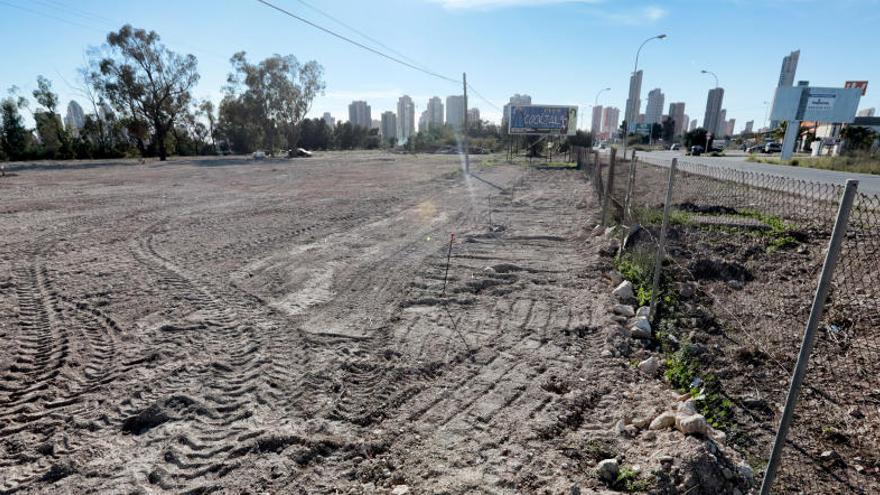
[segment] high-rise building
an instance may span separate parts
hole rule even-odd
[[[636,124],[645,124],[646,122],[646,116],[644,113],[640,113],[637,118],[636,120]]]
[[[446,123],[454,128],[461,128],[464,122],[465,114],[465,103],[463,95],[452,95],[446,97]]]
[[[685,103],[681,102],[675,102],[669,104],[669,116],[674,122],[674,135],[678,136],[685,133],[687,128],[688,118],[684,113],[685,107]]]
[[[381,124],[380,131],[383,141],[387,143],[393,138],[396,140],[397,136],[397,118],[395,113],[391,111],[386,111],[381,114]]]
[[[427,109],[426,125],[429,127],[439,127],[443,125],[444,121],[444,106],[442,100],[438,97],[434,96],[428,100]]]
[[[476,123],[480,122],[480,112],[478,108],[469,108],[467,114],[468,125],[471,126]]]
[[[743,133],[745,134],[749,134],[753,133],[754,124],[754,120],[751,120],[746,122]]]
[[[79,135],[79,131],[85,126],[85,115],[83,109],[77,102],[72,100],[67,107],[67,112],[64,121],[65,126],[68,132],[75,137]]]
[[[620,110],[615,107],[604,107],[602,114],[602,124],[601,139],[609,139],[617,133],[620,122],[619,123]]]
[[[649,124],[662,123],[662,113],[664,105],[665,97],[660,88],[655,88],[648,93],[648,98],[646,106],[645,117],[644,123]]]
[[[793,86],[799,59],[800,51],[796,50],[783,58],[779,77],[777,87],[788,87]],[[770,129],[776,129],[779,125],[779,121],[770,121]]]
[[[378,130],[379,129],[381,125],[381,121],[378,119],[371,119],[371,122],[370,129],[374,129]]]
[[[726,114],[726,109],[722,109],[719,114],[717,127],[713,131],[717,138],[726,134],[726,127],[727,123]]]
[[[413,101],[407,94],[399,98],[397,105],[397,135],[398,143],[403,144],[407,142],[410,137],[415,133],[415,109]]]
[[[690,122],[688,130],[691,131],[695,130],[697,128],[698,124],[698,120],[696,119],[692,119]]]
[[[325,112],[322,117],[325,123],[328,127],[333,128],[335,125],[335,120],[336,120],[329,112]]]
[[[641,104],[640,96],[643,72],[640,70],[631,75],[628,98],[626,104],[624,118],[627,124],[627,129],[629,133],[634,128],[640,112]]]
[[[726,121],[725,134],[727,136],[733,136],[735,127],[736,119],[730,119]]]
[[[420,114],[417,127],[418,132],[426,132],[429,128],[429,114],[427,109]]]
[[[372,122],[370,106],[364,101],[353,101],[349,106],[349,122],[354,126],[358,126],[367,129],[371,127]]]
[[[509,119],[510,113],[510,109],[511,105],[530,105],[532,102],[531,96],[523,94],[524,95],[516,94],[509,98],[509,103],[504,105],[502,120],[502,127],[507,130]]]
[[[869,108],[858,111],[857,116],[862,117],[874,117],[875,115],[875,109],[876,108],[873,107]]]
[[[722,120],[721,115],[721,110],[724,92],[723,88],[717,87],[719,88],[714,88],[709,91],[707,101],[703,124],[703,128],[707,130],[707,132],[716,133]]]
[[[593,106],[592,114],[591,127],[590,129],[593,136],[596,137],[601,133],[602,125],[603,110],[603,106],[599,105]]]

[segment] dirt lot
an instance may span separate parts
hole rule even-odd
[[[732,488],[732,482],[705,481],[715,467],[698,464],[710,451],[723,458],[711,441],[670,431],[624,431],[616,426],[661,412],[677,396],[665,384],[639,373],[627,360],[602,358],[610,297],[596,238],[589,235],[597,208],[580,171],[532,170],[510,166],[487,167],[479,172],[484,181],[462,176],[458,157],[410,156],[360,152],[327,154],[311,159],[255,162],[231,159],[20,170],[0,183],[0,492],[49,493],[572,493],[608,491],[593,471],[597,461],[611,456],[666,493],[718,493]]]

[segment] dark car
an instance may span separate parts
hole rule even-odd
[[[765,144],[763,149],[763,153],[767,154],[776,153],[782,153],[782,145],[777,142],[770,142]]]
[[[689,154],[693,156],[698,156],[704,153],[705,149],[702,145],[695,145],[690,148]]]

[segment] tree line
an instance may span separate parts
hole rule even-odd
[[[37,88],[31,93],[36,106],[14,86],[0,102],[0,160],[119,158],[129,156],[154,157],[164,160],[171,154],[185,155],[214,154],[223,151],[242,153],[258,150],[279,150],[294,148],[300,140],[306,116],[313,101],[325,88],[322,66],[313,60],[302,64],[292,55],[274,55],[259,62],[250,62],[243,51],[231,56],[231,68],[219,105],[193,97],[193,91],[200,78],[196,56],[176,53],[165,46],[156,32],[125,25],[117,31],[109,33],[103,45],[89,49],[85,66],[79,69],[79,93],[87,103],[88,113],[75,101],[68,106],[66,118],[61,117],[58,97],[50,80],[42,76],[37,76]],[[34,129],[26,128],[24,116],[27,112],[33,117]]]

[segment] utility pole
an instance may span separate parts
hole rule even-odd
[[[467,90],[466,73],[463,73],[464,106],[464,122],[463,139],[465,163],[465,174],[469,176],[469,155],[468,132],[468,103]]]

